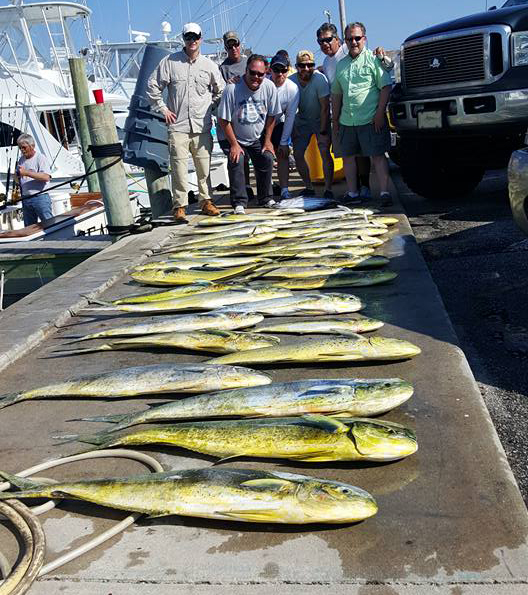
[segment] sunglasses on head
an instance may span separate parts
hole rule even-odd
[[[196,41],[200,39],[201,37],[202,36],[195,33],[188,33],[183,36],[184,41],[188,42],[189,41]]]
[[[288,68],[281,66],[277,65],[271,67],[272,71],[278,74],[284,74],[288,72]]]
[[[354,41],[357,43],[359,43],[365,36],[363,35],[361,36],[345,37],[345,41],[347,42],[351,42]]]
[[[330,36],[332,37],[318,38],[317,40],[320,45],[324,44],[325,43],[330,44],[335,37],[334,36]]]
[[[315,67],[315,63],[309,62],[305,62],[301,63],[297,63],[296,66],[301,69],[310,69]]]
[[[261,72],[247,68],[249,69],[247,70],[250,76],[261,78],[263,78],[266,74],[266,72]]]
[[[228,41],[225,45],[227,49],[231,49],[235,47],[239,47],[240,46],[240,42],[239,41],[231,40],[232,41]]]

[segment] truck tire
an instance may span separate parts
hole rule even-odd
[[[407,162],[401,164],[401,172],[403,180],[412,191],[421,196],[432,199],[449,199],[467,195],[477,187],[483,177],[485,169],[475,166],[463,166],[452,164],[442,164],[434,165],[418,160],[411,164]]]

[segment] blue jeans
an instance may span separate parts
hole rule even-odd
[[[37,223],[39,218],[42,221],[53,217],[51,199],[48,193],[44,193],[32,198],[27,198],[23,199],[23,211],[24,225],[27,226]]]

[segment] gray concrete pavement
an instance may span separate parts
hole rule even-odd
[[[288,470],[352,483],[370,491],[378,499],[379,515],[362,523],[343,527],[292,527],[218,522],[178,517],[139,521],[135,526],[84,557],[61,568],[32,586],[31,595],[102,593],[126,594],[175,593],[309,593],[329,592],[367,595],[431,593],[516,595],[528,591],[528,514],[470,369],[405,217],[401,215],[397,235],[382,248],[400,277],[391,285],[355,290],[368,304],[365,314],[384,319],[387,324],[378,334],[406,339],[421,346],[423,354],[413,360],[382,365],[323,365],[267,367],[274,381],[320,377],[401,377],[415,383],[415,395],[407,404],[383,417],[417,428],[419,453],[403,461],[379,465],[329,464],[294,465],[283,461],[235,461],[229,466]],[[32,307],[48,304],[38,319],[65,325],[54,333],[50,327],[2,372],[2,392],[10,392],[85,374],[132,365],[176,361],[202,361],[208,358],[170,353],[124,352],[95,353],[77,357],[43,358],[64,336],[118,324],[118,318],[68,320],[64,310],[79,307],[78,286],[86,274],[109,298],[138,291],[126,281],[124,268],[144,259],[142,254],[149,246],[149,235],[112,247],[113,253],[102,253],[84,263],[84,272],[53,282],[16,305],[22,308],[10,315],[12,350],[16,349],[16,328],[29,328]],[[41,461],[78,450],[75,445],[53,446],[52,434],[95,431],[104,425],[66,421],[72,418],[139,409],[156,398],[127,400],[45,400],[21,403],[0,411],[2,467],[13,472]],[[122,513],[71,501],[45,517],[43,524],[49,539],[50,558],[110,526]],[[59,468],[48,475],[65,478],[128,474],[141,470],[138,463],[106,460]],[[210,458],[161,447],[149,451],[169,469],[209,466]],[[16,547],[0,526],[0,541],[13,557]],[[150,238],[159,245],[166,230],[159,230]],[[57,296],[57,311],[53,313],[53,296]]]

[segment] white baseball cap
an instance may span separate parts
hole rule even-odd
[[[184,35],[188,33],[193,33],[201,36],[202,32],[202,31],[200,27],[197,23],[190,22],[192,23],[186,23],[183,27],[182,31],[182,35]]]

